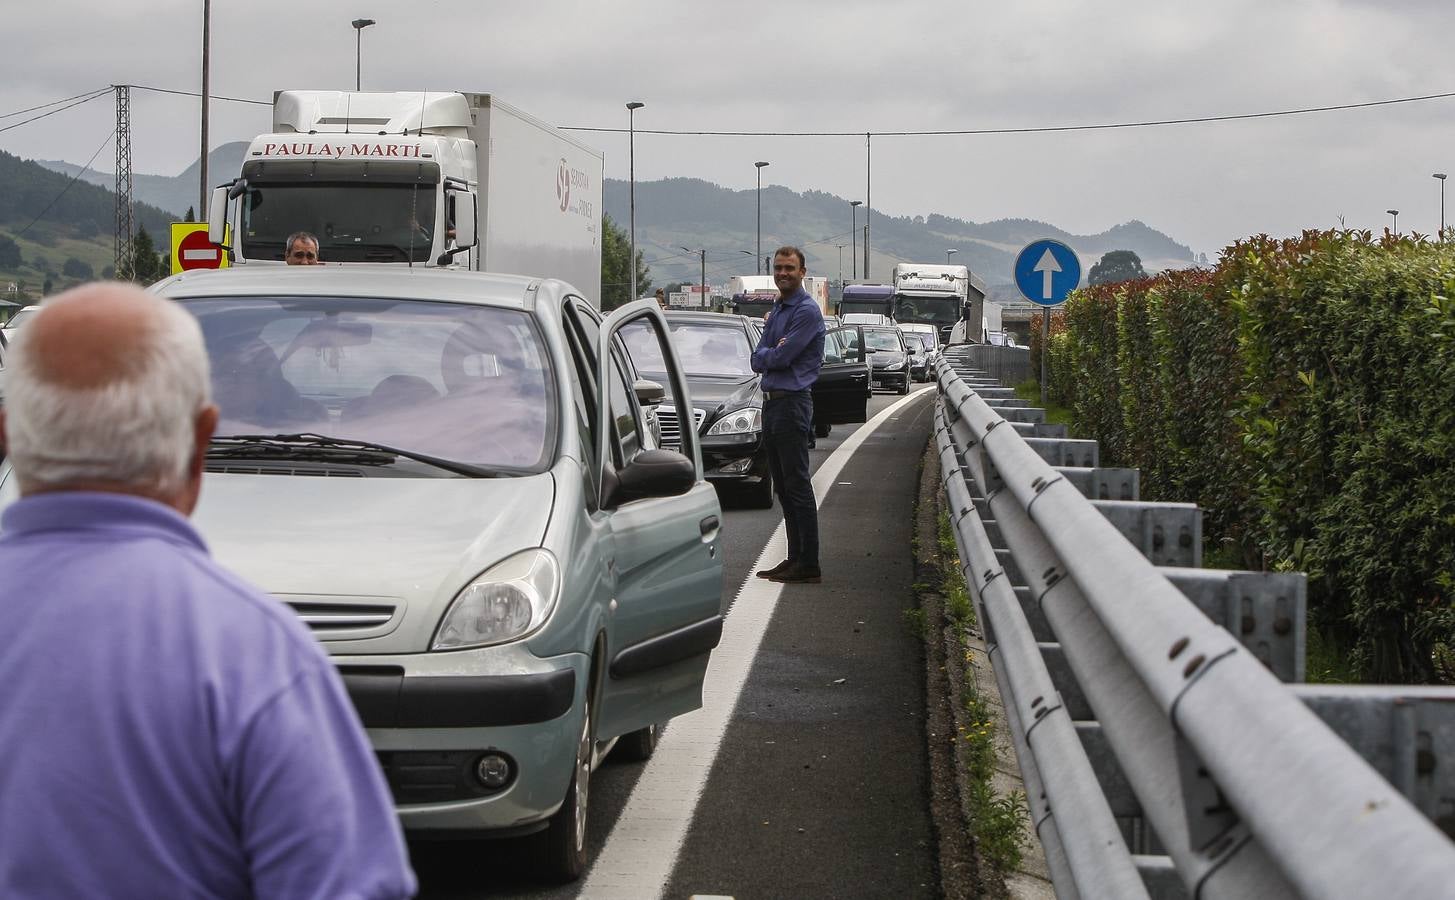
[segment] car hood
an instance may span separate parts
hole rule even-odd
[[[710,378],[688,375],[686,379],[693,408],[703,410],[705,414],[702,425],[706,427],[722,413],[745,406],[762,404],[759,375],[755,373],[742,379],[720,378]],[[647,376],[666,384],[666,377]],[[671,399],[671,393],[669,388],[666,396]]]
[[[900,352],[890,351],[879,351],[871,355],[872,366],[877,369],[901,365],[905,360],[906,354]]]
[[[517,478],[345,478],[242,474],[208,474],[193,520],[219,562],[266,591],[321,619],[335,616],[335,625],[312,629],[335,653],[423,652],[448,603],[476,574],[520,550],[541,546],[553,506],[555,487],[551,473]],[[375,619],[387,612],[389,621],[363,624],[369,617],[351,619],[342,612],[371,610]]]

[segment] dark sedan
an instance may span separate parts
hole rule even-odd
[[[896,326],[863,326],[864,338],[871,362],[874,388],[891,389],[902,395],[908,393],[910,374],[909,356],[903,335]]]
[[[701,312],[670,311],[664,314],[672,330],[672,343],[687,379],[702,452],[705,476],[717,487],[739,491],[748,505],[763,508],[772,506],[772,485],[762,433],[762,396],[758,374],[751,371],[750,358],[760,332],[743,316]],[[866,421],[868,376],[858,327],[848,326],[830,330],[825,342],[825,361],[813,390],[816,426]],[[645,379],[660,380],[666,368],[644,324],[623,329],[622,334],[634,365]],[[672,450],[680,440],[680,426],[670,402],[658,410],[663,446]]]

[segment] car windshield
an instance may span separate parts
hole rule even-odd
[[[865,342],[868,348],[876,350],[889,351],[902,351],[903,347],[898,334],[892,331],[874,330],[865,329]]]
[[[213,396],[221,415],[216,435],[317,433],[344,440],[365,441],[491,469],[539,471],[549,464],[554,445],[556,414],[549,359],[534,321],[522,311],[452,303],[353,298],[244,297],[183,300],[184,306],[200,323],[211,360]]]
[[[936,338],[934,334],[927,332],[905,332],[906,341],[912,340],[917,342],[924,350],[934,350],[937,346]]]
[[[751,375],[750,359],[752,350],[743,328],[736,322],[716,323],[669,321],[673,345],[685,373],[690,376],[740,379]],[[655,333],[644,320],[625,325],[621,332],[633,361],[639,371],[650,376],[665,376],[666,368]]]

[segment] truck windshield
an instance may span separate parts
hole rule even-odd
[[[771,299],[757,299],[753,300],[739,300],[734,302],[734,311],[739,315],[761,319],[763,315],[772,309],[775,301]]]
[[[855,313],[863,313],[878,314],[888,316],[890,311],[888,300],[865,300],[843,299],[840,303],[838,312],[840,317]]]
[[[957,297],[933,297],[898,295],[895,299],[895,321],[902,323],[921,323],[945,326],[952,325],[961,318],[961,309],[962,301]]]
[[[202,327],[211,365],[213,397],[221,411],[217,435],[318,433],[341,439],[373,442],[443,459],[504,471],[540,471],[549,464],[555,438],[556,416],[549,358],[532,317],[518,310],[437,302],[347,298],[287,297],[182,299]]]
[[[427,262],[431,257],[436,208],[434,184],[378,184],[285,182],[251,182],[242,210],[241,252],[245,258],[283,261],[287,236],[301,230],[318,236],[322,262]]]

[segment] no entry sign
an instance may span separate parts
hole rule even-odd
[[[226,253],[208,240],[208,227],[206,223],[172,223],[171,228],[171,270],[173,274],[188,270],[221,268],[229,265]]]

